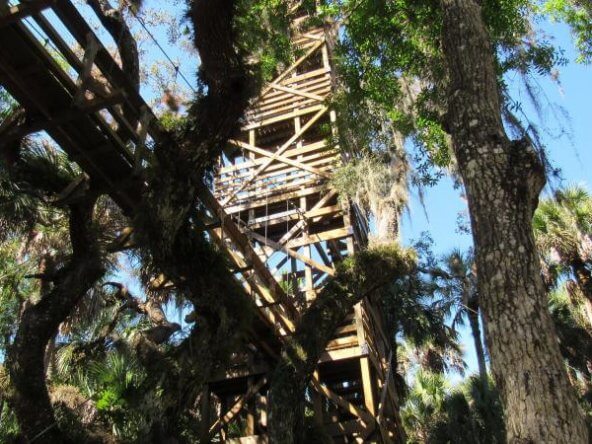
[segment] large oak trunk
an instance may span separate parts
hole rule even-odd
[[[70,220],[70,236],[72,243],[73,254],[64,268],[56,272],[54,287],[36,303],[29,303],[24,308],[20,317],[18,330],[9,352],[8,366],[14,391],[11,401],[22,432],[28,441],[59,443],[69,441],[56,424],[45,381],[45,371],[44,360],[47,344],[57,333],[58,328],[81,298],[103,274],[104,270],[91,228],[93,204],[72,206]]]
[[[509,443],[588,443],[588,433],[574,390],[570,387],[549,312],[531,225],[532,216],[545,181],[544,167],[529,141],[509,141],[501,122],[500,103],[493,53],[479,3],[474,0],[440,0],[444,16],[443,38],[444,52],[449,71],[451,85],[448,118],[456,156],[467,194],[475,243],[481,301],[487,342],[491,357],[491,370],[503,399],[507,425],[507,435]]]

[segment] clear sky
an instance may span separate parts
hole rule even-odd
[[[569,60],[569,64],[560,68],[560,85],[547,78],[537,77],[536,83],[540,100],[544,105],[540,118],[530,103],[524,87],[518,78],[508,78],[512,87],[513,96],[521,102],[528,117],[540,127],[550,160],[554,166],[560,168],[562,180],[552,180],[552,185],[556,187],[575,183],[584,184],[590,189],[592,182],[592,67],[574,63],[576,56],[567,27],[563,25],[547,23],[544,27],[545,32],[554,38],[556,44],[565,50],[565,55]],[[442,255],[456,247],[466,249],[472,245],[471,235],[457,233],[457,218],[460,213],[466,213],[466,203],[461,197],[459,190],[454,190],[450,179],[445,178],[435,186],[424,190],[424,205],[422,206],[415,192],[410,201],[409,212],[403,219],[402,231],[404,242],[419,238],[424,230],[430,233],[434,241],[434,250],[437,255]],[[462,334],[467,363],[470,371],[476,371],[476,362],[471,340],[467,331],[463,329]],[[549,187],[543,192],[549,194]]]

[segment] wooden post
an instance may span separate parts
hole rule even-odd
[[[324,422],[323,407],[323,401],[322,397],[318,391],[314,390],[313,389],[311,397],[312,396],[314,412],[314,416],[315,420],[319,426],[322,426]],[[316,380],[320,380],[318,370],[314,370],[313,377]]]
[[[247,416],[245,434],[246,436],[250,436],[255,434],[255,416],[256,412],[255,403],[255,399],[249,399],[246,404]],[[248,391],[252,391],[254,384],[254,377],[250,376],[247,383],[248,385]]]
[[[210,408],[210,394],[209,385],[206,384],[202,390],[200,410],[201,416],[200,434],[200,438],[202,442],[208,442],[209,438],[209,430],[211,421]]]

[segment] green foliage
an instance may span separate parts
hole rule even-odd
[[[8,347],[15,333],[20,309],[20,305],[33,288],[31,280],[25,279],[25,275],[33,271],[33,267],[29,264],[18,263],[18,251],[20,244],[14,240],[0,244],[0,356],[5,354]]]
[[[336,103],[339,110],[340,124],[350,136],[348,141],[340,128],[341,145],[351,152],[375,151],[372,146],[376,136],[371,130],[368,121],[388,122],[392,129],[414,144],[415,156],[411,157],[422,183],[432,185],[442,174],[443,170],[455,166],[446,131],[445,112],[448,101],[448,80],[442,55],[442,17],[438,2],[423,0],[418,1],[400,0],[384,2],[350,0],[342,2],[332,1],[326,8],[328,13],[347,18],[336,52],[336,58],[342,92]],[[502,96],[509,100],[504,77],[514,71],[527,78],[534,75],[556,75],[555,67],[567,63],[561,51],[553,45],[535,27],[542,11],[533,0],[486,0],[481,3],[497,60],[499,84]],[[518,124],[519,136],[535,131]],[[564,0],[558,2],[574,10],[573,4],[582,2]]]
[[[243,51],[249,55],[250,61],[257,64],[258,77],[265,82],[271,80],[283,66],[291,60],[292,50],[288,33],[289,25],[288,3],[281,0],[261,0],[251,1],[241,0],[238,4],[238,12],[236,20],[236,27],[239,34],[237,40],[240,44]]]
[[[546,14],[555,20],[567,23],[571,28],[576,47],[579,51],[578,62],[588,64],[592,62],[592,5],[585,0],[581,1],[575,0],[547,0],[542,7],[542,12]]]
[[[470,377],[459,386],[452,388],[443,375],[420,371],[416,376],[407,400],[402,410],[402,416],[409,443],[418,443],[443,444],[447,443],[486,444],[500,444],[505,442],[503,415],[500,401],[496,390],[491,382],[486,389],[478,377]]]
[[[548,285],[555,286],[560,276],[567,277],[573,276],[576,271],[575,267],[581,264],[588,268],[592,267],[592,197],[586,189],[580,186],[574,186],[558,191],[554,197],[541,200],[533,218],[533,227],[538,247],[542,257],[544,268],[544,272]]]

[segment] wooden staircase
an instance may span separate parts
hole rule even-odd
[[[299,56],[295,62],[267,85],[249,111],[241,136],[224,146],[213,191],[203,185],[199,197],[204,207],[203,226],[209,236],[232,260],[234,275],[251,298],[259,316],[252,330],[252,349],[237,353],[233,365],[204,387],[201,411],[204,431],[213,441],[266,442],[268,378],[283,341],[294,331],[300,314],[334,274],[335,264],[365,245],[367,230],[354,207],[340,201],[329,183],[333,172],[342,162],[336,135],[336,115],[329,105],[332,70],[323,29],[301,29],[307,18],[295,9],[293,41]],[[8,121],[0,126],[0,143],[44,130],[89,175],[100,182],[127,215],[133,217],[143,189],[133,171],[147,145],[167,139],[154,113],[133,86],[74,5],[68,0],[32,0],[12,6],[5,0],[0,0],[0,82],[26,111],[27,120],[19,126]],[[381,324],[381,318],[369,301],[363,301],[338,329],[323,355],[307,395],[307,405],[317,424],[337,442],[390,442],[397,429],[391,418],[396,398],[390,367],[389,341]],[[105,91],[88,91],[88,76],[101,77]],[[74,43],[82,48],[82,57],[71,49]],[[132,124],[124,117],[131,115],[140,124]]]

